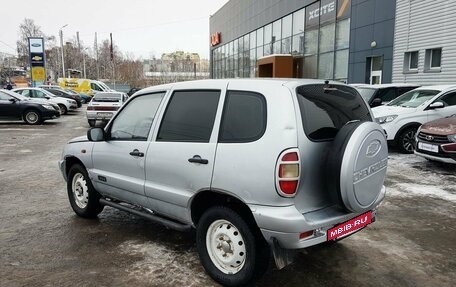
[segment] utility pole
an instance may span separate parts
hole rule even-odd
[[[82,54],[82,63],[83,67],[82,65],[82,70],[86,69],[85,68],[85,63],[84,54],[83,56],[80,43],[79,32],[78,30],[76,33],[78,48],[80,55]],[[84,74],[84,79],[85,77],[85,72]]]
[[[97,77],[97,81],[100,78],[99,63],[98,46],[97,45],[97,32],[95,32],[95,45],[96,61],[96,65]]]
[[[69,25],[67,24],[66,24],[60,28],[59,33],[60,39],[61,53],[62,71],[63,78],[65,78],[65,72],[64,55],[63,38],[63,33],[62,29]]]
[[[112,63],[113,73],[113,79],[114,89],[116,89],[116,72],[115,68],[114,51],[114,46],[112,37],[112,33],[110,33],[110,42],[111,40],[110,47],[110,58]]]

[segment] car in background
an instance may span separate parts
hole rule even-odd
[[[106,123],[116,114],[118,109],[125,103],[128,97],[125,93],[115,92],[100,92],[96,93],[87,107],[87,116],[88,122],[91,127],[95,126],[97,120],[100,120]]]
[[[13,89],[12,91],[20,94],[25,97],[35,99],[46,99],[53,103],[57,104],[60,108],[61,114],[66,114],[70,111],[73,111],[77,109],[77,104],[75,100],[58,97],[47,91],[43,89],[39,88],[34,88],[28,87],[30,88],[23,88]]]
[[[413,153],[415,148],[415,135],[419,127],[424,123],[456,114],[456,85],[441,85],[439,86],[429,86],[417,88],[402,95],[386,105],[373,108],[372,111],[377,122],[382,126],[386,133],[388,142],[397,146],[402,153]]]
[[[138,91],[142,90],[139,88],[131,88],[127,93],[128,96],[131,96]]]
[[[456,164],[456,114],[448,117],[423,124],[418,130],[416,138],[416,147],[415,154],[429,160],[442,162]]]
[[[11,90],[0,90],[3,92],[13,97],[18,98],[22,100],[27,100],[40,104],[45,104],[50,105],[56,110],[60,112],[60,108],[57,104],[52,102],[47,99],[37,98],[29,98],[22,96],[22,95]]]
[[[70,99],[75,100],[78,108],[82,106],[82,100],[80,96],[78,95],[73,95],[69,93],[64,90],[59,86],[46,86],[42,85],[44,86],[38,86],[43,89],[44,89],[49,92],[56,96]]]
[[[4,90],[0,90],[0,120],[22,120],[26,123],[32,125],[40,124],[46,120],[53,119],[60,117],[60,110],[49,103],[42,103],[34,101],[22,96],[22,95]]]
[[[83,93],[79,93],[73,90],[69,89],[65,89],[66,92],[72,95],[79,95],[81,98],[82,103],[89,103],[91,101],[91,97]]]
[[[351,86],[355,87],[357,90],[370,106],[372,108],[377,106],[384,105],[393,100],[404,93],[419,87],[419,85],[413,84],[380,84],[376,85],[362,84],[351,84]]]

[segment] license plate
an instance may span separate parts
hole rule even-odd
[[[111,117],[112,115],[112,113],[99,113],[101,112],[97,113],[98,116],[105,117]]]
[[[437,153],[439,152],[438,145],[429,144],[420,142],[419,141],[418,146],[419,149],[431,152]]]
[[[327,241],[338,239],[348,235],[372,223],[372,211],[363,214],[345,222],[335,226],[327,231]]]

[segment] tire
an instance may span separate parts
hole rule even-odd
[[[414,152],[415,148],[415,137],[417,130],[418,129],[414,127],[410,127],[405,129],[398,135],[397,140],[397,146],[400,152],[406,154],[410,154]]]
[[[88,120],[88,123],[90,127],[94,127],[96,123],[96,120]]]
[[[248,284],[254,281],[263,275],[269,265],[270,251],[269,247],[256,226],[249,224],[237,213],[228,207],[218,206],[209,209],[203,214],[197,226],[196,236],[197,248],[202,265],[211,278],[225,286],[240,286]],[[228,259],[229,263],[223,261]]]
[[[30,125],[35,125],[40,124],[43,122],[41,114],[38,111],[34,110],[28,110],[24,112],[23,119],[25,122],[26,123]]]
[[[100,213],[101,213],[104,207],[99,201],[101,197],[97,191],[94,188],[88,176],[87,172],[85,168],[79,164],[74,164],[70,169],[68,174],[67,189],[69,199],[71,207],[78,216],[86,218],[94,218]]]
[[[66,106],[62,104],[58,104],[58,105],[60,109],[60,114],[62,115],[66,115],[68,112],[68,110]]]

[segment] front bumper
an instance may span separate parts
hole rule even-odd
[[[78,108],[77,104],[73,104],[71,105],[70,105],[69,109],[72,110],[74,110]]]
[[[327,241],[327,230],[338,224],[342,223],[358,216],[366,212],[354,213],[347,213],[337,208],[331,207],[313,212],[302,214],[297,210],[295,206],[278,207],[249,205],[255,219],[265,239],[271,244],[277,242],[281,248],[288,249],[301,249],[322,243]],[[377,207],[385,197],[386,190],[384,186],[372,208],[373,214],[373,221],[375,220]],[[301,239],[299,235],[305,231],[314,231],[312,236]]]
[[[58,118],[60,117],[60,113],[59,111],[51,110],[44,110],[46,111],[42,111],[42,118],[46,120],[47,119],[51,119]]]
[[[438,156],[438,154],[434,155],[429,154],[425,153],[416,150],[413,152],[417,155],[430,160],[446,163],[451,164],[456,164],[456,158],[446,157]]]

